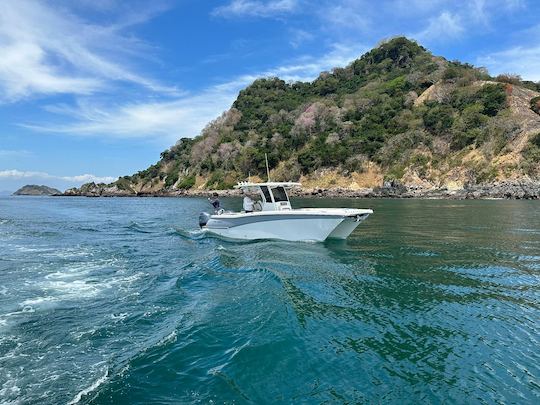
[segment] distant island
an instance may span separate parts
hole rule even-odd
[[[212,190],[225,190],[249,176],[255,181],[265,178],[265,152],[268,156],[271,179],[278,181],[301,181],[308,193],[326,195],[399,197],[518,198],[540,198],[540,83],[522,80],[519,76],[506,73],[492,78],[485,69],[434,55],[414,41],[399,37],[384,42],[347,66],[321,73],[315,81],[289,83],[275,77],[258,79],[240,93],[230,109],[208,124],[201,134],[193,138],[183,138],[161,154],[161,159],[147,169],[108,184],[89,183],[66,191],[65,195],[108,196],[199,194]]]
[[[26,185],[14,192],[13,195],[39,196],[61,195],[62,193],[60,190],[43,185]]]

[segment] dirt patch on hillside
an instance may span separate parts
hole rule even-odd
[[[328,188],[336,188],[356,190],[376,187],[382,185],[383,179],[383,175],[379,167],[373,163],[369,163],[362,173],[354,172],[348,175],[345,175],[336,170],[328,169],[320,170],[310,175],[301,177],[300,181],[305,189]]]

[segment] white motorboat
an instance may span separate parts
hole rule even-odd
[[[360,223],[374,212],[370,209],[332,208],[310,208],[292,209],[287,190],[293,187],[301,187],[300,183],[288,182],[267,182],[263,183],[241,182],[234,187],[242,190],[246,193],[257,193],[261,200],[254,204],[254,212],[226,212],[222,210],[214,214],[200,213],[199,224],[202,230],[228,238],[253,240],[260,239],[276,239],[292,241],[323,241],[329,238],[346,239]]]

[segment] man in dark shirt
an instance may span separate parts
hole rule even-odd
[[[212,205],[214,209],[214,213],[219,213],[220,207],[219,195],[217,193],[213,193],[212,197],[207,199],[209,200],[209,201]]]

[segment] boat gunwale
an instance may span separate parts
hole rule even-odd
[[[368,209],[340,208],[304,208],[300,209],[267,211],[259,211],[247,213],[245,212],[235,212],[219,214],[212,214],[211,219],[230,219],[246,217],[282,216],[304,215],[309,216],[320,216],[332,218],[339,218],[356,217],[357,215],[372,214],[374,210]]]

